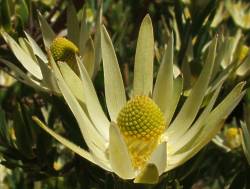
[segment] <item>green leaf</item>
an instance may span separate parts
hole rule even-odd
[[[169,105],[172,100],[173,92],[173,56],[174,44],[173,33],[168,43],[167,49],[165,51],[160,68],[157,77],[153,93],[153,98],[156,103],[160,108],[164,115],[169,115],[171,110],[171,106]],[[168,119],[166,122],[170,122]]]
[[[5,113],[1,107],[0,110],[0,126],[1,124],[0,129],[0,140],[6,142],[8,144],[10,143],[10,139],[8,131],[8,127],[6,123],[5,114]]]
[[[133,95],[147,95],[147,96],[152,94],[153,80],[153,70],[154,48],[154,43],[153,28],[150,16],[146,15],[142,22],[139,33],[136,50],[134,69],[134,74],[133,91]]]
[[[81,106],[83,103],[84,105],[86,100],[85,100],[83,87],[80,79],[76,74],[67,64],[68,63],[62,62],[58,62],[58,66],[65,81],[70,90],[74,95],[81,103]]]
[[[123,137],[121,134],[119,129],[115,123],[111,122],[111,124],[109,128],[109,134],[110,138],[109,149],[109,154],[111,166],[114,172],[120,177],[124,179],[130,179],[134,178],[135,174],[127,147],[127,146],[124,140],[123,141]]]
[[[84,139],[89,148],[97,158],[101,161],[106,162],[106,156],[105,152],[107,147],[107,144],[103,137],[100,135],[93,125],[80,105],[75,97],[72,93],[67,85],[64,80],[53,58],[51,54],[49,54],[50,61],[57,80],[58,86],[62,93],[67,103],[74,115],[76,119]],[[57,63],[64,64],[63,62],[59,62]]]
[[[68,31],[67,35],[69,39],[70,40],[75,44],[78,46],[79,44],[79,36],[80,30],[78,21],[77,14],[76,10],[72,2],[73,1],[69,1],[67,12],[67,31]]]
[[[92,82],[83,64],[82,65],[78,57],[77,58],[77,62],[79,67],[84,94],[86,101],[86,105],[88,113],[90,118],[94,124],[94,125],[101,135],[108,141],[109,137],[109,121],[103,111],[94,87]]]
[[[36,89],[43,91],[48,91],[42,87],[39,82],[36,81],[32,79],[25,73],[19,68],[12,63],[6,60],[0,58],[0,61],[6,65],[8,67],[15,72],[15,78],[20,81]]]
[[[170,123],[176,110],[176,108],[178,104],[180,98],[183,90],[183,78],[181,75],[179,76],[178,77],[174,79],[173,84],[173,93],[172,98],[169,105],[170,107],[170,109],[167,115],[166,113],[164,114],[166,121],[166,125],[168,126]]]
[[[43,124],[37,117],[33,116],[32,119],[44,130],[54,138],[61,143],[74,152],[87,160],[97,165],[102,167],[104,169],[108,171],[110,171],[110,169],[108,169],[104,166],[100,165],[94,158],[91,154],[91,153],[81,148],[68,140],[61,136],[56,133],[48,127]]]
[[[86,43],[83,56],[83,61],[86,69],[90,77],[92,77],[94,73],[95,65],[95,51],[93,41],[90,37]]]
[[[38,16],[40,27],[42,31],[43,39],[45,47],[46,48],[50,48],[50,45],[56,36],[56,35],[44,17],[38,12]]]
[[[16,110],[14,113],[14,124],[13,124],[15,132],[16,139],[16,143],[18,148],[22,153],[24,155],[28,158],[32,157],[33,152],[32,151],[33,146],[32,142],[31,135],[29,128],[29,126],[25,120],[23,115],[24,113],[21,108],[20,104],[17,104]]]
[[[25,0],[19,0],[19,2],[15,5],[17,6],[16,9],[16,14],[20,16],[23,26],[24,25],[28,22],[29,16],[29,12],[28,5],[27,5]]]
[[[31,46],[26,38],[24,38],[20,37],[19,39],[18,37],[18,42],[20,46],[27,55],[28,56],[34,60],[36,63],[36,58]]]
[[[86,16],[86,7],[83,8],[83,13],[80,27],[79,40],[79,54],[82,56],[84,52],[85,48],[85,45],[87,41],[89,38],[89,26],[87,25]]]
[[[4,26],[3,27],[8,33],[11,29],[11,15],[9,3],[9,0],[2,0],[0,3],[0,18],[1,18],[0,22],[0,26]]]
[[[241,123],[242,131],[239,133],[241,133],[242,145],[243,149],[249,165],[250,165],[250,115],[249,117],[250,113],[250,108],[249,106],[245,106],[244,109],[244,116],[245,122],[243,122]]]
[[[101,42],[101,28],[102,12],[102,3],[100,3],[100,7],[99,5],[96,17],[96,22],[95,20],[96,26],[96,31],[94,39],[95,58],[95,66],[94,66],[95,68],[93,76],[94,78],[99,70],[102,57]]]
[[[187,151],[174,155],[168,156],[168,164],[167,171],[168,171],[182,164],[188,160],[192,157],[203,147],[212,139],[221,128],[223,125],[224,121],[226,118],[231,112],[239,102],[241,100],[245,93],[242,89],[245,83],[241,82],[235,87],[219,105],[210,113],[202,124],[204,125],[202,130],[200,132],[195,138],[192,142]],[[177,141],[175,140],[173,139],[173,141]]]
[[[237,172],[237,174],[232,181],[232,183],[230,185],[229,189],[236,189],[234,188],[241,189],[247,189],[246,186],[246,181],[250,178],[247,178],[246,173],[246,172],[241,170],[238,174]]]
[[[250,53],[244,61],[239,67],[236,71],[236,74],[240,76],[243,76],[249,72],[250,68]]]
[[[203,124],[205,120],[208,116],[214,106],[215,103],[221,89],[222,83],[216,90],[213,95],[209,102],[197,120],[192,126],[181,138],[181,139],[176,142],[177,141],[173,141],[173,143],[170,142],[170,145],[174,145],[175,147],[172,151],[171,149],[171,153],[179,153],[184,151],[190,149],[190,146],[192,146],[195,140],[202,130],[205,125]],[[174,132],[178,132],[177,130]]]
[[[242,123],[241,125],[242,129],[241,135],[242,141],[242,145],[244,152],[245,155],[249,165],[250,165],[250,128],[247,127],[249,127],[246,123]]]
[[[42,78],[42,74],[40,69],[37,63],[21,48],[14,39],[5,32],[1,32],[1,33],[4,38],[6,42],[10,47],[12,51],[15,55],[16,57],[24,67],[27,70],[34,76],[38,79],[41,80]]]
[[[34,39],[27,33],[25,31],[25,34],[35,55],[37,55],[44,63],[48,63],[48,60],[46,56],[42,50],[38,45]]]
[[[126,98],[125,93],[124,86],[121,73],[120,70],[117,59],[112,42],[104,26],[102,27],[101,36],[101,44],[103,61],[104,77],[105,94],[107,107],[109,112],[110,117],[112,121],[116,121],[118,114],[126,102]]]
[[[59,88],[58,88],[55,77],[52,71],[48,66],[48,64],[44,63],[43,60],[39,59],[41,58],[39,56],[38,59],[37,59],[42,72],[43,77],[42,84],[44,86],[49,89],[52,93],[53,92],[57,94],[60,94]]]
[[[210,79],[212,74],[215,56],[216,50],[217,39],[215,38],[212,43],[209,49],[209,51],[206,62],[202,71],[191,92],[191,93],[185,102],[180,111],[168,130],[169,134],[169,140],[174,139],[176,140],[184,134],[188,129],[194,120],[199,110],[207,90]],[[179,132],[173,132],[177,130]]]

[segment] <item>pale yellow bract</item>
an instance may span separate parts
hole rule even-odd
[[[220,80],[213,87],[209,87],[215,61],[217,40],[216,37],[210,44],[207,58],[204,64],[204,68],[180,110],[176,113],[176,108],[183,90],[183,79],[181,75],[177,75],[173,73],[173,67],[174,45],[173,36],[171,36],[159,69],[155,84],[153,86],[153,74],[154,44],[153,29],[150,17],[147,15],[142,22],[138,38],[135,59],[132,97],[129,101],[126,96],[122,77],[116,56],[111,40],[104,26],[102,26],[101,33],[101,48],[103,63],[105,94],[106,104],[109,115],[105,114],[100,104],[93,84],[84,66],[77,56],[80,77],[77,77],[67,64],[56,64],[51,56],[51,64],[60,90],[77,121],[82,134],[88,147],[88,151],[81,148],[59,135],[49,128],[44,125],[38,118],[34,117],[34,119],[39,125],[56,139],[82,157],[108,171],[114,173],[123,179],[134,179],[134,183],[158,183],[159,176],[181,165],[187,161],[192,157],[213,138],[220,129],[225,119],[241,99],[244,94],[242,91],[244,83],[240,83],[220,102],[215,104],[224,80]],[[132,137],[128,140],[126,132],[145,122],[145,120],[153,123],[144,129],[138,128],[137,136],[142,136],[151,133],[150,129],[161,128],[164,121],[164,128],[157,134],[155,138],[157,142],[150,146],[145,145],[148,140],[143,140],[139,137]],[[67,77],[75,78],[71,81],[71,85],[81,82],[83,89],[79,94],[83,94],[84,104],[80,103],[76,93],[72,90]],[[152,106],[152,112],[141,107],[135,108],[134,98],[138,100],[138,96],[147,99],[148,106]],[[140,117],[130,124],[130,119],[133,120],[136,114],[145,115],[140,112],[135,111],[145,111],[148,117],[140,121]],[[134,158],[141,158],[145,158],[140,166],[136,166]],[[202,103],[204,98],[208,94],[212,94],[205,107]],[[135,113],[125,110],[131,102]],[[155,121],[155,117],[150,117],[151,115],[155,116],[163,120]],[[133,143],[132,153],[130,146],[128,146]],[[132,127],[123,128],[127,124]],[[129,119],[127,113],[132,115]]]

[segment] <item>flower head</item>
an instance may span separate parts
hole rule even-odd
[[[61,62],[66,62],[77,74],[77,65],[75,55],[79,53],[79,50],[77,46],[72,42],[64,37],[56,37],[52,42],[50,46],[50,50],[53,57],[56,62],[60,61]]]
[[[136,96],[128,101],[124,107],[121,110],[118,115],[117,124],[120,129],[126,143],[132,159],[131,159],[134,167],[137,168],[143,167],[148,160],[151,154],[156,146],[160,141],[159,140],[165,129],[165,119],[163,114],[159,108],[152,99],[146,96]],[[140,148],[137,147],[140,146]]]
[[[56,37],[52,42],[50,46],[50,50],[55,61],[61,61],[66,62],[71,64],[75,63],[76,65],[75,54],[79,53],[79,50],[77,46],[73,43],[67,39],[63,37]]]
[[[70,68],[67,64],[57,65],[53,60],[53,56],[51,62],[53,70],[57,79],[57,83],[65,99],[77,120],[83,136],[89,149],[89,151],[80,148],[59,135],[49,128],[36,118],[33,119],[45,130],[59,141],[86,159],[108,171],[113,172],[123,179],[133,179],[137,183],[157,183],[160,175],[173,169],[181,165],[191,158],[204,146],[209,142],[221,127],[225,118],[239,102],[244,94],[242,90],[244,83],[239,84],[218,104],[214,106],[218,96],[223,82],[217,83],[213,87],[209,87],[216,55],[216,51],[217,39],[215,38],[210,45],[208,55],[204,67],[186,100],[178,113],[176,108],[183,90],[183,80],[182,76],[173,74],[173,66],[174,46],[173,36],[171,36],[163,57],[159,71],[154,86],[153,83],[153,70],[154,48],[153,30],[150,18],[148,14],[143,21],[139,33],[137,44],[135,59],[133,89],[131,98],[127,99],[116,55],[110,38],[104,26],[101,31],[101,44],[103,63],[106,105],[108,110],[109,116],[105,115],[100,104],[92,82],[84,66],[77,60],[80,74],[80,78],[75,79],[81,82],[84,89],[84,94],[85,102],[84,107],[78,102],[77,98],[66,81],[68,79],[60,73],[59,67],[71,73]],[[207,94],[212,94],[204,108],[203,101]]]

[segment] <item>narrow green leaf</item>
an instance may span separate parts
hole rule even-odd
[[[179,76],[178,77],[174,79],[173,84],[173,93],[172,98],[169,104],[170,108],[169,112],[164,114],[166,121],[166,123],[167,127],[170,123],[176,110],[176,108],[178,104],[180,98],[183,90],[183,78],[181,75]]]
[[[33,59],[33,61],[37,63],[36,58],[31,46],[26,38],[24,38],[20,37],[19,39],[18,37],[18,41],[19,45],[22,49],[27,55],[28,56]]]
[[[240,76],[243,76],[249,72],[250,68],[250,53],[244,61],[239,67],[236,71],[236,74]]]
[[[169,106],[170,102],[172,101],[173,91],[173,54],[174,46],[173,35],[172,35],[169,40],[167,48],[165,51],[160,68],[157,77],[153,93],[153,98],[156,103],[160,108],[165,115],[169,115],[170,113],[171,106]]]
[[[40,27],[42,31],[43,39],[45,47],[46,48],[50,48],[50,45],[56,36],[56,35],[44,17],[38,12],[38,16]]]
[[[249,165],[250,165],[250,128],[247,127],[249,127],[246,123],[242,123],[241,125],[242,129],[241,134],[242,141],[242,145],[244,152],[245,155]]]
[[[103,61],[104,77],[105,94],[107,107],[109,112],[110,117],[112,121],[116,121],[118,114],[123,106],[125,105],[126,101],[124,86],[121,73],[120,70],[117,59],[112,42],[104,26],[102,27],[101,36],[101,45]]]
[[[68,37],[74,44],[79,45],[79,36],[80,30],[78,21],[77,14],[76,10],[72,2],[73,1],[69,1],[67,12],[67,31],[68,31],[67,35]]]
[[[87,160],[99,166],[108,171],[110,171],[110,169],[97,162],[91,154],[91,153],[85,150],[71,142],[63,137],[56,133],[48,127],[43,124],[37,117],[33,116],[32,119],[43,129],[54,138],[61,143],[74,152]]]
[[[205,125],[203,124],[205,120],[208,116],[212,109],[215,103],[221,89],[222,84],[221,84],[214,93],[211,99],[208,104],[203,111],[197,120],[192,126],[180,139],[181,140],[170,142],[172,141],[169,141],[170,145],[174,145],[175,147],[172,151],[171,149],[171,153],[179,153],[185,150],[188,150],[198,135],[202,130]],[[177,132],[178,132],[178,130],[174,131]]]
[[[82,57],[83,56],[85,48],[86,43],[89,38],[89,27],[86,20],[86,7],[83,8],[83,13],[80,27],[79,40],[79,53]]]
[[[70,90],[79,101],[83,104],[85,104],[85,100],[83,87],[80,79],[76,74],[67,64],[68,63],[60,62],[59,61],[58,66],[65,81]]]
[[[56,82],[56,79],[52,71],[48,66],[48,64],[45,64],[40,58],[39,56],[37,59],[42,72],[43,78],[42,82],[41,80],[43,86],[47,87],[49,91],[56,93],[56,94],[60,94],[60,92]]]
[[[241,125],[242,129],[240,133],[241,133],[242,145],[243,149],[249,165],[250,165],[250,115],[249,117],[250,113],[250,109],[249,105],[244,107],[244,118],[245,122],[242,122]]]
[[[21,19],[23,27],[28,21],[29,17],[29,11],[28,6],[25,0],[20,0],[16,5],[16,13],[19,17]]]
[[[1,32],[1,33],[4,38],[6,42],[10,47],[12,51],[15,55],[16,57],[24,67],[27,70],[34,76],[38,79],[41,80],[42,78],[42,74],[40,69],[37,63],[21,48],[14,39],[5,32]]]
[[[94,39],[95,58],[95,63],[94,67],[95,67],[93,75],[94,78],[99,70],[102,57],[101,42],[101,29],[102,13],[102,4],[101,2],[97,12],[96,19],[95,24],[96,22],[96,31]]]
[[[28,158],[30,158],[32,155],[32,147],[33,149],[30,132],[27,124],[25,121],[22,109],[21,108],[20,104],[17,104],[16,111],[15,109],[14,116],[14,121],[13,125],[14,127],[16,139],[16,144],[18,148],[22,153],[24,155]]]
[[[217,39],[215,38],[212,43],[209,49],[209,51],[206,62],[202,71],[191,92],[191,93],[185,102],[179,113],[172,124],[170,126],[169,131],[169,135],[170,141],[173,137],[176,140],[184,134],[188,129],[194,120],[199,110],[206,92],[208,87],[209,82],[212,74],[216,50]],[[178,130],[178,132],[173,132],[173,130]]]
[[[44,63],[48,63],[48,61],[46,55],[44,53],[33,38],[27,33],[25,31],[25,34],[30,44],[35,55],[37,55]]]
[[[92,78],[93,74],[94,74],[95,62],[95,51],[93,41],[90,37],[89,39],[86,43],[84,52],[83,57],[83,61],[86,69],[90,77]]]
[[[0,110],[0,126],[1,124],[0,129],[0,134],[2,142],[6,142],[6,144],[9,144],[10,142],[10,136],[8,132],[8,130],[9,130],[7,125],[6,122],[5,113],[3,109],[1,107]]]
[[[57,80],[58,86],[60,89],[67,103],[74,115],[80,128],[82,134],[88,146],[95,154],[100,153],[105,151],[106,147],[106,143],[102,136],[99,134],[93,126],[86,114],[80,105],[75,97],[70,90],[70,89],[65,82],[51,54],[50,55],[50,61]],[[105,158],[104,154],[103,156],[100,156],[100,158]],[[61,64],[65,64],[62,61]]]
[[[3,63],[8,67],[15,72],[15,78],[19,81],[24,83],[36,89],[43,91],[48,91],[42,87],[40,83],[32,79],[25,73],[19,68],[12,63],[6,60],[0,58],[0,61]]]
[[[203,124],[204,124],[203,130],[199,133],[195,139],[189,147],[187,151],[174,155],[168,157],[168,165],[167,170],[170,170],[182,164],[188,160],[192,157],[203,147],[210,141],[221,128],[223,125],[224,121],[226,118],[231,112],[239,102],[242,98],[244,96],[245,92],[241,92],[244,85],[244,82],[240,82],[227,96],[207,117]]]
[[[0,10],[0,16],[1,20],[0,21],[0,26],[3,26],[4,28],[7,32],[11,30],[11,13],[9,3],[11,1],[7,0],[2,0],[0,3],[1,3],[0,6],[1,4],[0,8],[1,12]]]
[[[154,43],[153,28],[150,16],[146,15],[142,22],[139,33],[136,50],[134,69],[133,95],[138,95],[148,95],[147,96],[152,94],[153,80],[153,70],[154,48]]]
[[[85,97],[87,110],[89,114],[89,116],[94,124],[94,125],[101,135],[108,141],[109,137],[109,121],[104,113],[99,101],[92,82],[83,64],[82,65],[80,61],[78,56],[77,58],[77,62],[79,67],[81,78],[84,94]]]

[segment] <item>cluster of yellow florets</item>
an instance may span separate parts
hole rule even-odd
[[[63,37],[56,37],[52,42],[50,48],[51,53],[53,57],[56,62],[60,61],[65,62],[74,70],[77,66],[76,62],[75,55],[79,53],[79,51],[76,45],[69,40]]]
[[[127,102],[127,104],[123,107],[118,116],[117,123],[123,135],[128,147],[130,153],[132,158],[132,162],[135,168],[139,168],[143,166],[147,161],[156,145],[158,144],[158,140],[161,135],[165,129],[165,119],[159,107],[155,104],[153,100],[146,96],[135,96],[134,98]]]
[[[117,122],[122,132],[125,136],[144,140],[149,140],[159,136],[163,131],[165,128],[165,120],[163,114],[153,100],[146,96],[137,96],[127,102],[125,106],[120,112],[118,116]]]

